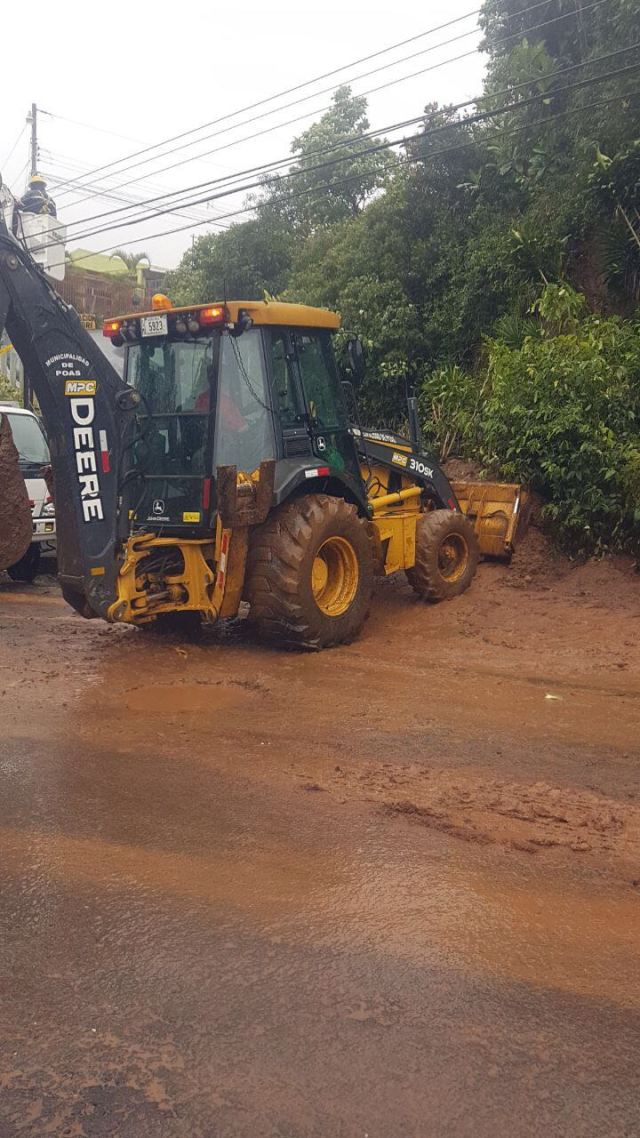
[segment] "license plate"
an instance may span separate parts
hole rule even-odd
[[[168,333],[168,317],[164,314],[156,316],[145,316],[141,317],[141,333],[142,337],[149,337],[166,336]]]

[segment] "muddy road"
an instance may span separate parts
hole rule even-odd
[[[0,582],[0,716],[0,1138],[423,1138],[636,1137],[640,1127],[640,579],[624,561],[575,567],[551,555],[534,531],[511,568],[483,565],[473,589],[456,603],[428,609],[403,584],[383,583],[361,641],[320,655],[281,654],[255,645],[242,622],[214,630],[197,645],[82,620],[64,606],[52,581],[31,588]]]

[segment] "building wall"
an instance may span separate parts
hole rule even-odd
[[[143,308],[148,311],[151,307],[152,296],[156,293],[164,291],[167,272],[159,270],[144,268],[143,270],[145,289]]]
[[[56,288],[65,301],[73,306],[81,316],[93,316],[97,325],[104,319],[120,313],[150,309],[152,295],[162,290],[166,276],[165,271],[143,269],[144,287],[144,295],[141,285],[134,280],[94,272],[67,264],[65,280],[56,284]]]
[[[81,316],[93,316],[98,324],[109,316],[130,311],[137,306],[135,300],[136,285],[134,280],[110,277],[67,265],[65,280],[56,284],[56,289],[67,303],[71,304]]]

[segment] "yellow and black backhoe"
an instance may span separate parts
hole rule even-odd
[[[472,583],[480,552],[509,556],[524,504],[518,488],[487,483],[451,485],[433,458],[413,439],[353,425],[331,342],[340,317],[325,310],[281,302],[230,301],[176,308],[163,296],[155,296],[152,311],[114,317],[105,323],[104,334],[126,350],[124,376],[120,377],[26,251],[0,223],[0,321],[24,363],[40,405],[50,443],[57,520],[59,577],[64,597],[81,615],[145,626],[168,617],[209,622],[236,615],[243,600],[260,635],[287,647],[323,648],[356,638],[367,615],[375,575],[405,571],[413,590],[430,602],[456,597]],[[351,391],[362,374],[362,349],[356,338],[349,343]]]

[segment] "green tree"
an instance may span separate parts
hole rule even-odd
[[[288,280],[293,248],[293,236],[281,217],[265,206],[260,208],[258,217],[231,227],[225,232],[205,235],[194,242],[193,247],[184,256],[177,270],[168,276],[167,288],[176,304],[202,303],[227,297],[244,299],[261,298],[265,291],[277,295],[285,288]]]
[[[383,141],[380,137],[358,138],[369,130],[369,121],[366,114],[366,99],[362,96],[353,96],[348,86],[342,86],[334,93],[330,109],[315,123],[293,141],[291,149],[296,158],[289,171],[291,176],[268,179],[265,183],[266,199],[277,205],[284,217],[305,233],[319,226],[332,225],[357,216],[374,193],[384,186],[395,161],[388,152],[367,153]]]
[[[111,255],[111,259],[117,258],[124,262],[128,270],[132,275],[136,275],[139,267],[145,262],[149,268],[151,264],[150,256],[145,252],[131,252],[121,249],[115,249]]]
[[[517,353],[530,341],[556,342],[559,328],[567,335],[579,334],[558,316],[565,300],[581,294],[571,319],[581,329],[585,318],[578,307],[630,317],[637,303],[640,278],[636,257],[639,100],[633,75],[612,76],[590,86],[579,84],[634,61],[624,53],[637,39],[637,0],[610,0],[587,13],[573,0],[551,0],[531,11],[529,0],[485,0],[481,20],[489,61],[484,93],[472,114],[430,103],[424,110],[422,126],[400,151],[365,152],[385,140],[357,138],[369,129],[365,100],[340,87],[329,110],[293,142],[292,177],[269,176],[252,202],[252,219],[222,234],[199,239],[173,275],[171,292],[184,302],[231,296],[262,296],[262,291],[339,310],[345,327],[362,335],[367,350],[368,374],[362,393],[363,411],[370,420],[397,422],[403,416],[402,381],[437,384],[423,405],[440,417],[438,431],[477,451],[482,437],[473,433],[487,396],[488,341]],[[553,348],[531,350],[531,367],[555,357]],[[541,321],[531,310],[543,286],[547,289]],[[517,367],[513,390],[524,380],[525,369]],[[599,56],[619,51],[623,54],[598,64]]]

